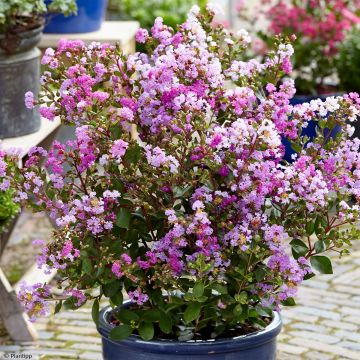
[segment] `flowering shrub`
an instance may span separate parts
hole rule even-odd
[[[62,296],[53,295],[48,285],[23,286],[19,296],[31,316],[46,313],[48,300],[57,300],[56,312],[63,306],[74,310],[89,301],[93,301],[93,318],[97,323],[100,299],[105,297],[113,307],[121,307],[124,291],[135,305],[131,308],[115,310],[112,338],[121,339],[135,332],[147,341],[155,336],[176,338],[183,340],[227,336],[238,333],[243,325],[264,327],[274,311],[285,305],[293,305],[298,284],[318,273],[332,273],[331,261],[324,253],[333,251],[343,254],[351,240],[360,236],[354,225],[359,216],[360,180],[359,139],[349,140],[353,128],[346,122],[355,121],[360,109],[360,97],[354,93],[345,96],[293,106],[288,104],[295,91],[293,81],[279,83],[279,77],[291,71],[290,58],[294,50],[287,40],[278,40],[264,62],[237,60],[250,40],[245,30],[233,35],[223,29],[210,26],[214,14],[210,9],[202,15],[196,6],[176,33],[157,18],[151,32],[140,30],[136,38],[153,49],[149,55],[139,53],[125,57],[117,47],[95,43],[87,47],[80,41],[61,41],[56,51],[48,49],[42,61],[48,67],[41,79],[42,89],[38,100],[26,94],[27,107],[39,106],[41,114],[50,121],[59,116],[64,124],[76,124],[76,140],[61,144],[56,141],[48,154],[43,148],[33,147],[23,169],[12,170],[8,167],[16,158],[6,155],[0,162],[0,175],[17,189],[17,200],[35,210],[48,212],[58,226],[49,245],[36,241],[42,248],[37,264],[47,271],[56,267],[61,277],[58,286],[64,290]],[[311,144],[297,135],[313,118],[319,125],[319,134]],[[284,162],[281,135],[289,138],[297,152],[293,163]],[[328,140],[327,131],[339,125],[343,128],[336,138]]]
[[[311,93],[316,94],[328,91],[326,80],[336,72],[337,53],[346,33],[356,24],[360,22],[360,18],[356,15],[360,8],[360,2],[356,0],[310,0],[304,1],[292,0],[288,2],[283,0],[263,0],[261,10],[269,22],[267,32],[260,31],[259,36],[268,44],[272,42],[272,36],[280,34],[291,36],[293,33],[297,39],[294,43],[295,53],[293,59],[293,64],[296,71],[296,89],[305,94]],[[244,9],[240,7],[240,14]]]

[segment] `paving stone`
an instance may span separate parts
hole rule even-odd
[[[360,317],[360,308],[352,307],[348,307],[344,306],[340,308],[339,307],[339,311],[344,314],[352,315],[353,316]]]
[[[311,352],[306,353],[306,357],[304,357],[308,360],[330,360],[334,359],[334,355],[327,354],[313,351]]]
[[[360,325],[360,317],[348,316],[349,317],[345,317],[343,320],[343,321],[353,323],[359,325]]]
[[[63,334],[59,334],[56,338],[58,340],[62,340],[70,342],[80,342],[93,343],[100,344],[101,342],[101,340],[100,336],[96,337],[92,336],[84,336],[72,334],[62,333]]]
[[[330,284],[324,281],[312,280],[311,280],[306,283],[306,286],[318,289],[325,289],[329,288]]]
[[[84,320],[88,320],[92,318],[90,317],[89,319],[89,312],[85,312],[75,311],[73,312],[62,312],[56,316],[55,317],[55,318],[61,316],[61,319],[67,319]]]
[[[341,314],[335,312],[324,310],[318,308],[298,305],[297,307],[294,307],[293,311],[297,313],[302,313],[316,316],[333,320],[340,320],[341,318]]]
[[[360,333],[358,332],[342,331],[338,331],[334,334],[337,336],[342,339],[350,340],[358,342],[360,345]]]
[[[341,340],[336,336],[328,335],[320,333],[316,333],[309,331],[292,331],[288,334],[294,337],[300,337],[306,339],[312,339],[316,338],[319,342],[327,344],[335,344]]]
[[[357,295],[360,293],[360,289],[354,287],[341,285],[337,285],[333,288],[337,291],[350,294]]]
[[[324,319],[325,320],[321,320],[320,324],[321,324],[328,327],[336,329],[340,329],[344,330],[355,331],[358,329],[358,326],[354,324],[348,323],[343,321],[343,319],[339,321]]]
[[[345,342],[341,342],[337,345],[347,348],[348,348],[352,350],[355,350],[359,352],[359,359],[360,357],[360,343],[355,342],[351,341],[343,341]]]
[[[338,356],[341,356],[341,359],[346,359],[359,360],[359,353],[355,351],[347,349],[343,347],[337,345],[325,344],[321,342],[316,340],[311,340],[315,338],[309,339],[304,339],[294,338],[290,340],[290,344],[304,346],[308,348],[316,350],[316,351]]]
[[[12,352],[20,351],[21,347],[17,345],[4,345],[0,346],[0,351],[3,352],[7,352],[14,351]]]
[[[325,333],[329,330],[325,327],[320,325],[306,323],[304,322],[296,322],[291,325],[292,330],[293,329],[298,329],[311,331],[314,332]]]
[[[307,315],[302,313],[296,312],[292,310],[292,311],[287,310],[283,310],[282,313],[283,317],[292,319],[294,321],[302,321],[310,323],[314,323],[318,321],[318,317],[314,315],[315,316]]]
[[[289,345],[284,343],[280,343],[277,345],[277,349],[282,353],[282,352],[295,355],[298,355],[302,354],[308,350],[306,347]]]
[[[90,360],[102,360],[103,358],[101,353],[86,352],[79,355],[79,359]]]
[[[69,348],[80,350],[89,350],[97,352],[101,352],[102,350],[101,346],[100,344],[96,344],[80,343],[76,343],[70,346],[72,347]]]
[[[49,355],[47,356],[52,356],[67,357],[73,359],[78,359],[78,355],[76,351],[67,349],[57,349],[45,348],[41,348],[43,349],[29,350],[25,351],[24,353],[28,354],[44,356]]]
[[[93,321],[78,320],[73,320],[75,321],[67,321],[66,323],[69,325],[73,326],[88,327],[95,327]]]
[[[357,269],[352,270],[354,271],[349,271],[333,280],[333,283],[336,284],[342,284],[340,285],[347,284],[352,284],[353,286],[353,281],[356,279],[360,279],[360,270],[359,268]]]
[[[58,331],[66,333],[84,335],[93,335],[97,336],[98,335],[98,331],[97,330],[94,326],[90,327],[85,327],[65,326],[58,326],[57,329]]]
[[[53,338],[55,334],[54,333],[54,332],[47,331],[41,330],[42,331],[38,331],[38,336],[40,340],[45,340]]]

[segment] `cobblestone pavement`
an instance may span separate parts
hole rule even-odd
[[[322,275],[321,281],[319,276],[306,282],[300,289],[296,307],[288,308],[282,312],[284,327],[279,337],[278,346],[279,353],[278,360],[293,360],[297,359],[316,360],[324,360],[347,359],[360,360],[360,242],[351,250],[351,255],[335,261],[334,268],[335,275]],[[76,359],[101,360],[101,340],[91,320],[90,308],[82,308],[75,312],[63,311],[55,316],[39,319],[35,325],[39,333],[39,339],[38,343],[16,345],[2,341],[0,329],[0,359],[11,359],[11,353],[16,354],[32,355],[31,360],[38,359]]]

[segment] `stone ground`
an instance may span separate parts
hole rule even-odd
[[[298,307],[288,308],[282,312],[284,327],[278,341],[278,360],[291,360],[302,359],[311,360],[360,359],[360,242],[354,245],[350,256],[338,259],[334,265],[335,275],[318,277],[305,282],[299,292]],[[13,359],[20,358],[49,360],[64,359],[78,359],[101,360],[101,340],[91,320],[91,313],[89,308],[82,308],[75,312],[64,311],[57,315],[47,318],[39,319],[35,325],[39,334],[39,339],[36,343],[28,344],[12,344],[5,332],[0,330],[0,359]],[[28,218],[22,221],[9,246],[8,253],[15,253],[17,244],[23,247],[28,239],[22,239],[21,234],[33,233],[36,237],[47,232],[41,227],[34,226],[34,221],[40,222],[43,227],[46,222],[42,219]],[[5,256],[3,262],[10,258]]]

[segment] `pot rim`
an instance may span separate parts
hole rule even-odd
[[[27,39],[36,36],[40,33],[43,32],[45,26],[44,24],[29,30],[27,30],[14,33],[14,35],[18,36],[21,39]],[[0,39],[6,38],[6,34],[8,34],[4,32],[0,32]]]
[[[193,340],[182,342],[175,340],[163,339],[147,341],[142,340],[139,335],[132,335],[125,339],[120,341],[109,339],[109,334],[112,328],[107,319],[109,313],[113,310],[111,306],[107,306],[100,311],[99,320],[98,331],[107,342],[109,342],[131,348],[135,348],[139,351],[168,354],[173,354],[174,350],[178,354],[209,354],[209,347],[211,347],[211,352],[222,353],[237,351],[255,347],[273,341],[280,332],[282,327],[281,315],[275,311],[273,313],[273,318],[271,322],[266,328],[247,335],[242,335],[231,338],[200,340]],[[132,302],[128,299],[123,305],[127,305]]]

